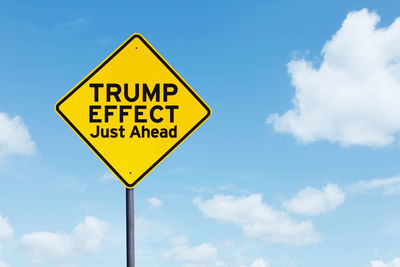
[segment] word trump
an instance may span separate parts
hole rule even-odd
[[[175,124],[171,129],[164,128],[147,128],[145,123],[175,123],[176,110],[180,110],[178,105],[168,105],[168,100],[178,93],[178,88],[175,84],[167,83],[161,84],[157,83],[151,86],[145,83],[140,84],[138,83],[133,84],[101,83],[92,83],[88,86],[93,89],[93,100],[95,104],[89,106],[89,123],[97,123],[96,132],[91,134],[92,138],[103,137],[101,138],[134,137],[141,138],[145,137],[150,138],[165,138],[170,137],[175,138],[177,135],[177,128]],[[121,123],[120,127],[114,128],[101,127],[99,126],[109,122],[116,123]],[[125,124],[133,122],[134,125],[129,134],[126,134]],[[141,127],[137,126],[140,122]]]

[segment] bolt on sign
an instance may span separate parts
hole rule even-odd
[[[120,180],[128,188],[133,188],[152,170],[204,122],[211,114],[211,109],[147,41],[140,34],[134,34],[118,48],[56,104],[55,110]]]

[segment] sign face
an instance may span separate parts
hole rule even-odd
[[[134,34],[58,102],[55,107],[57,112],[65,121],[120,180],[128,188],[133,188],[153,169],[192,133],[211,115],[211,109],[140,34]]]

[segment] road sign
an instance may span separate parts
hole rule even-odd
[[[143,37],[138,34],[134,34],[117,49],[56,104],[56,111],[65,121],[120,180],[128,188],[133,188],[152,170],[204,122],[211,115],[211,110],[207,105],[197,94]]]

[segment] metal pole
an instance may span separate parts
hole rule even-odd
[[[126,217],[127,249],[127,267],[135,267],[135,257],[134,236],[134,189],[126,189]]]

